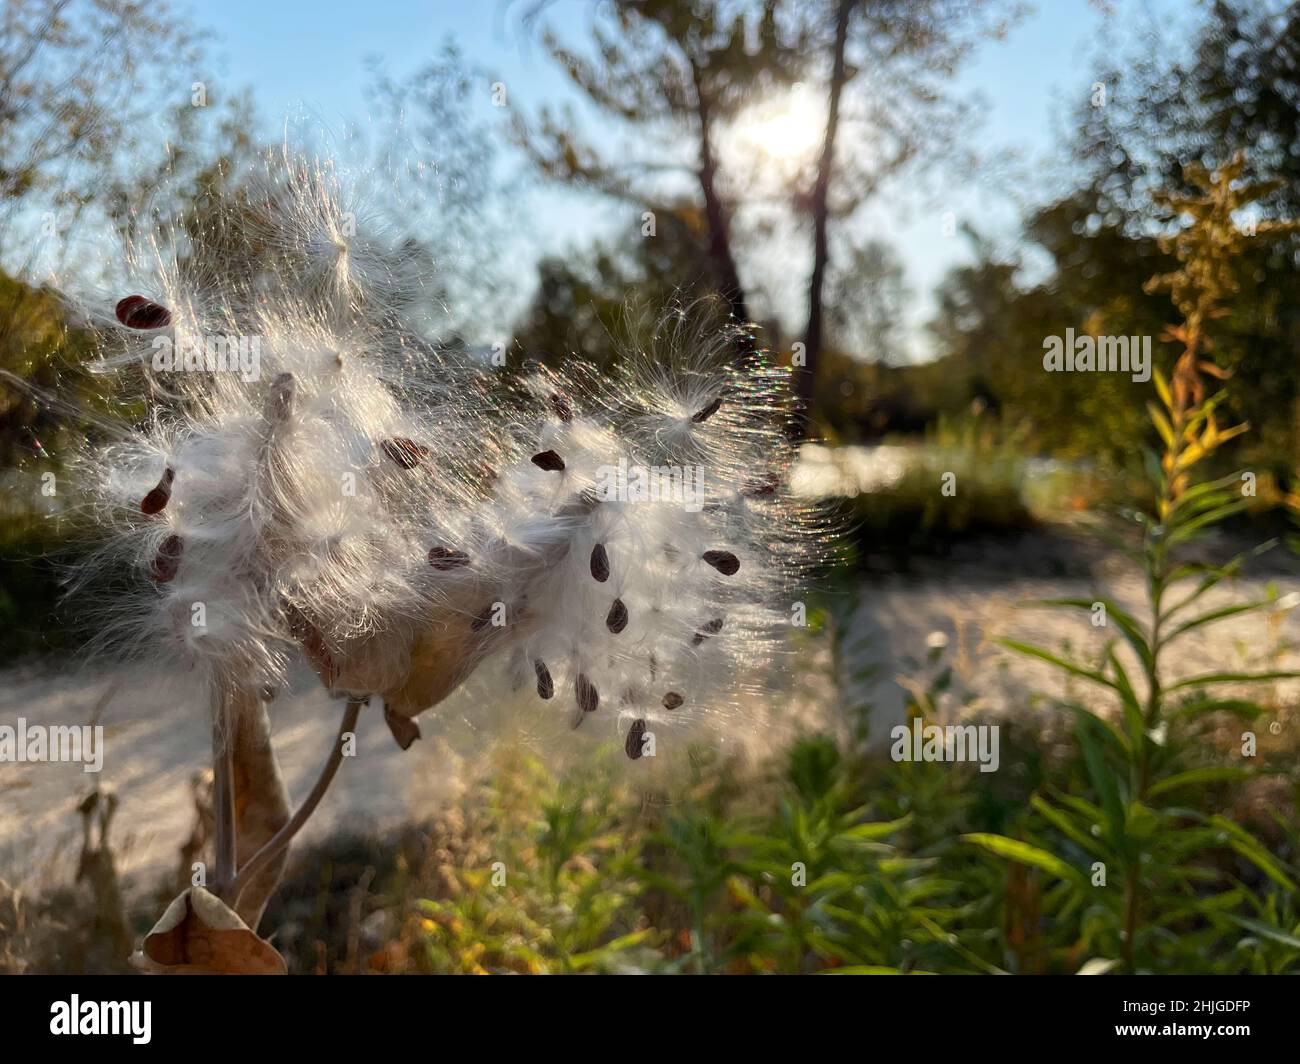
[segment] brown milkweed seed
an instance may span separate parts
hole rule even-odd
[[[691,420],[694,423],[702,423],[712,416],[720,408],[722,401],[721,395],[704,408],[692,415]]]
[[[551,675],[544,662],[536,659],[534,666],[537,679],[537,693],[543,699],[548,700],[552,698],[554,693],[554,687]]]
[[[576,683],[576,697],[579,708],[585,713],[595,712],[599,705],[599,694],[597,690],[584,674],[579,674]]]
[[[556,391],[549,396],[550,405],[559,419],[566,423],[571,422],[573,415],[573,406],[563,393]]]
[[[699,646],[709,635],[715,635],[722,630],[724,622],[723,618],[719,617],[711,620],[700,627],[692,638],[692,646]]]
[[[381,448],[388,457],[402,468],[408,470],[416,468],[429,454],[428,449],[407,438],[394,438],[382,441]]]
[[[592,577],[599,582],[606,582],[610,575],[610,568],[608,554],[603,544],[598,544],[593,548],[590,558],[590,569]]]
[[[296,389],[295,379],[291,373],[283,372],[276,377],[271,384],[270,395],[267,405],[267,415],[270,420],[277,423],[286,421],[291,413]]]
[[[171,467],[167,467],[158,484],[146,494],[140,505],[141,511],[147,515],[157,514],[165,508],[170,498],[175,474]]]
[[[708,550],[702,556],[703,560],[722,574],[728,576],[734,575],[740,567],[739,561],[733,553],[720,550]]]
[[[632,725],[625,740],[625,751],[628,757],[633,760],[640,759],[643,754],[643,741],[647,730],[646,721],[642,719],[636,719]]]
[[[534,455],[531,459],[533,464],[546,471],[562,471],[566,468],[563,459],[553,450],[547,450]]]
[[[629,618],[627,607],[622,600],[616,598],[611,606],[606,618],[606,624],[609,631],[614,634],[619,634],[626,628]]]
[[[450,547],[442,546],[433,546],[428,552],[428,562],[434,568],[440,571],[449,571],[469,564],[471,559],[466,553]]]
[[[131,295],[116,303],[115,312],[117,320],[126,327],[142,330],[149,330],[163,327],[171,323],[170,312],[164,307],[139,295]]]
[[[157,582],[170,582],[176,575],[178,570],[183,549],[183,542],[178,535],[172,534],[166,538],[160,546],[151,566],[151,576]]]
[[[667,710],[674,710],[680,707],[684,702],[683,696],[679,693],[670,691],[663,696],[662,703],[663,707]]]

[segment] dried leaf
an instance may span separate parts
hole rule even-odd
[[[246,974],[283,975],[288,971],[284,959],[268,942],[255,935],[233,909],[203,887],[192,887],[176,897],[144,940],[142,950],[131,959],[138,968],[154,974]]]

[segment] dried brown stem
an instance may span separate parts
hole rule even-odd
[[[227,693],[223,685],[218,684],[214,690],[212,730],[213,742],[213,807],[215,826],[215,871],[213,879],[214,892],[220,894],[237,878],[235,821],[236,817],[234,787],[232,732],[229,707],[226,701]]]

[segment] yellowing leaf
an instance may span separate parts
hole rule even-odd
[[[1158,395],[1168,410],[1173,410],[1173,401],[1168,384],[1162,372],[1158,369],[1153,369],[1153,379]]]

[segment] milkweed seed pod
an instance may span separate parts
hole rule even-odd
[[[787,375],[705,305],[629,320],[626,340],[599,356],[602,371],[579,363],[506,371],[429,339],[421,302],[427,279],[409,253],[337,221],[348,212],[328,171],[282,157],[240,219],[254,238],[218,249],[192,234],[182,255],[158,241],[136,251],[131,289],[102,315],[100,370],[141,380],[149,409],[143,422],[88,450],[82,469],[108,542],[89,567],[136,574],[117,582],[104,640],[248,689],[280,688],[295,657],[304,655],[333,694],[383,697],[389,720],[413,718],[474,677],[491,698],[518,698],[528,713],[617,739],[639,759],[650,737],[702,718],[741,723],[746,693],[776,652],[798,583],[820,550],[814,517],[788,494]]]

